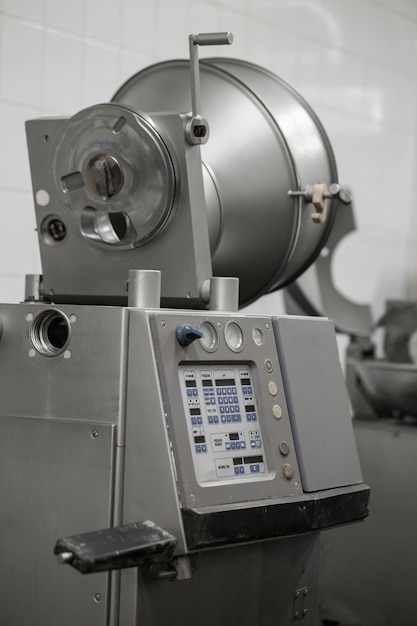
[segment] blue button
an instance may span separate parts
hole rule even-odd
[[[240,443],[238,440],[236,443],[236,449],[240,449]]]
[[[226,388],[222,388],[222,395],[227,395],[227,391]]]
[[[232,394],[232,389],[233,388],[229,387],[227,389],[227,394],[230,395]]]
[[[192,394],[194,397],[198,396],[198,392],[197,389],[196,389],[191,390],[194,392]]]
[[[251,441],[251,447],[254,448],[256,447],[256,442],[255,441]]]
[[[215,398],[212,398],[210,399],[211,405],[214,405],[216,402]]]
[[[253,413],[252,416],[252,421],[257,421],[257,417],[256,413]]]
[[[196,445],[196,452],[199,453],[201,452],[201,447],[200,445]]]
[[[252,421],[252,418],[250,413],[247,413],[247,421]]]
[[[245,470],[244,471],[244,466],[242,465],[243,466],[239,466],[239,472],[242,474],[244,474]]]
[[[208,452],[207,451],[207,447],[206,444],[203,444],[201,447],[201,451],[204,453]]]
[[[240,447],[241,449],[245,449],[246,447],[246,445],[244,441],[240,442]]]
[[[238,414],[236,414],[236,419],[237,417],[236,421],[241,422],[241,416],[238,412]]]
[[[225,413],[225,408],[226,407],[222,406],[220,408],[220,413],[223,414]]]
[[[252,394],[253,393],[253,389],[250,385],[247,389],[248,389],[248,394]]]
[[[222,415],[221,418],[222,423],[226,423],[226,416]]]
[[[214,416],[213,419],[215,424],[218,424],[219,423],[219,419],[218,416]]]
[[[234,403],[237,404],[239,403],[239,400],[237,396],[236,395],[233,399]]]
[[[233,387],[232,390],[232,394],[235,395],[237,394],[237,390],[236,387]]]
[[[261,441],[257,440],[259,441],[256,441],[256,446],[257,448],[261,448]]]
[[[197,419],[194,417],[191,418],[192,425],[196,425],[197,423]]]
[[[187,396],[190,397],[193,395],[192,392],[192,390],[191,389],[187,389]]]
[[[226,420],[229,424],[232,420],[232,419],[230,415],[228,415],[226,416]]]
[[[236,449],[236,443],[234,442],[233,441],[230,445],[230,446],[232,450]]]
[[[221,393],[221,389],[218,388],[216,391],[217,393],[217,395],[221,395],[222,391]]]
[[[208,420],[209,424],[213,424],[214,420],[212,416],[208,416]]]
[[[224,409],[225,409],[225,413],[229,413],[230,412],[230,408],[229,406],[225,406]]]
[[[238,418],[239,417],[235,414],[233,414],[232,417],[233,422],[235,422],[239,421]]]
[[[240,472],[240,468],[237,466],[235,466],[234,471],[235,475],[238,475]]]
[[[245,396],[247,393],[247,387],[245,386],[246,387],[242,387],[242,392]]]
[[[250,465],[250,471],[253,473],[258,473],[260,470],[260,468],[258,464],[254,464]]]
[[[231,444],[228,442],[225,444],[226,450],[230,450],[231,448]]]
[[[201,424],[200,425],[204,422],[202,422],[202,418],[201,416],[197,418],[197,424]]]

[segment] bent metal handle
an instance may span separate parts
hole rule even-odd
[[[194,118],[201,115],[200,102],[200,88],[199,67],[199,63],[197,47],[199,45],[205,46],[210,45],[230,45],[233,41],[233,35],[229,32],[223,32],[221,33],[211,33],[193,34],[189,35],[190,62],[191,82],[192,116]]]

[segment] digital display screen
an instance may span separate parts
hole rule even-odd
[[[241,465],[243,464],[243,460],[242,457],[237,457],[233,458],[233,464],[236,465]]]
[[[252,385],[251,384],[251,380],[248,378],[242,378],[240,382],[241,382],[241,385],[246,386]]]
[[[215,383],[217,387],[218,386],[235,386],[236,384],[236,383],[235,379],[229,378],[231,379],[216,379]]]
[[[246,412],[255,412],[255,408],[254,405],[246,405],[245,408]]]
[[[194,442],[197,444],[205,443],[205,436],[203,435],[199,435],[201,436],[195,436],[194,438]]]
[[[239,433],[229,433],[229,439],[230,441],[234,441],[239,440]]]
[[[197,385],[195,380],[186,380],[185,382],[185,386],[188,387],[194,387],[194,389]]]
[[[205,387],[211,387],[213,386],[212,381],[211,379],[204,379],[202,382],[202,386]]]
[[[199,416],[201,415],[201,411],[200,408],[190,408],[190,415],[193,416]]]
[[[243,461],[244,461],[245,464],[259,463],[263,463],[263,456],[261,455],[253,455],[255,456],[244,457]]]

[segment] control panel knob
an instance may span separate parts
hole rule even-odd
[[[187,346],[197,339],[201,338],[203,336],[202,332],[188,324],[180,324],[176,330],[176,336],[178,341],[181,346]]]

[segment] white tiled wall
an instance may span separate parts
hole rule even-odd
[[[73,114],[84,106],[108,100],[122,82],[136,71],[157,60],[188,56],[188,33],[231,30],[236,40],[227,54],[264,65],[287,80],[310,102],[327,130],[335,152],[341,181],[354,190],[358,231],[341,242],[334,264],[334,278],[344,294],[358,301],[371,302],[376,315],[381,312],[385,298],[417,296],[417,223],[415,206],[416,192],[417,43],[417,0],[0,0],[0,218],[0,301],[18,301],[23,295],[23,274],[41,271],[36,239],[24,131],[24,120],[39,115]],[[270,296],[257,306],[280,309],[280,297]],[[210,49],[210,54],[225,54],[225,49]]]

